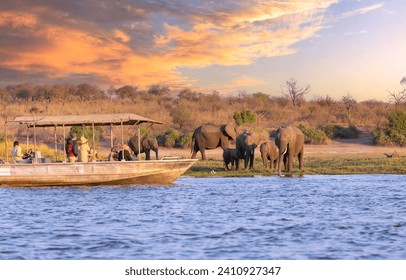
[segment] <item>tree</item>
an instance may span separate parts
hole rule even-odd
[[[354,99],[348,92],[347,95],[342,97],[341,102],[344,106],[346,110],[348,122],[349,125],[351,125],[351,114],[353,109],[357,103],[355,99]]]
[[[131,99],[135,97],[136,96],[138,87],[135,87],[126,85],[116,90],[115,92],[118,97],[122,99],[127,99],[125,98]]]
[[[162,87],[158,84],[153,84],[155,85],[151,85],[148,91],[149,94],[158,95],[165,95],[169,94],[170,90],[169,87],[166,86]]]
[[[283,88],[282,86],[282,95],[291,100],[294,107],[300,106],[301,104],[304,100],[304,96],[310,92],[310,85],[305,86],[307,87],[300,88],[298,85],[296,80],[292,79],[286,81],[286,86]]]
[[[201,97],[202,93],[199,93],[195,92],[188,88],[186,88],[182,90],[178,93],[178,98],[181,99],[192,101],[199,101],[200,97]]]
[[[97,88],[97,87],[84,83],[86,84],[81,84],[76,87],[76,93],[79,97],[81,102],[101,98],[102,95],[100,89]]]
[[[395,108],[396,107],[401,104],[405,102],[406,100],[406,89],[402,90],[404,91],[399,91],[395,92],[395,91],[392,92],[388,90],[387,91],[390,97],[389,100],[389,102],[395,104]]]
[[[400,82],[401,85],[406,86],[406,75],[405,78],[404,76]]]
[[[178,125],[181,130],[188,126],[190,124],[191,120],[190,114],[191,112],[184,106],[178,106],[172,113],[173,123]]]

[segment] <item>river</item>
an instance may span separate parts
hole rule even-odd
[[[294,259],[298,260],[339,259],[406,259],[406,175],[307,175],[302,177],[202,178],[181,177],[174,186],[116,187],[96,187],[0,188],[1,217],[0,252],[1,259],[175,259]]]

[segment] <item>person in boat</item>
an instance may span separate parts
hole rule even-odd
[[[124,144],[123,148],[125,148],[122,150],[118,152],[118,159],[120,162],[123,158],[123,155],[124,154],[124,159],[126,161],[132,161],[133,159],[131,155],[131,150],[129,146],[125,144]],[[124,153],[123,153],[123,150],[124,150]]]
[[[88,140],[83,136],[81,136],[80,141],[79,154],[78,161],[81,162],[88,162],[89,155],[90,149],[89,145],[88,144]]]
[[[77,135],[78,134],[74,133],[69,137],[67,138],[66,147],[66,152],[68,159],[69,162],[76,162],[79,153],[77,139]]]
[[[14,141],[12,151],[12,157],[15,163],[28,163],[28,161],[22,157],[24,157],[24,154],[22,154],[22,151],[18,141]]]
[[[90,149],[89,156],[89,161],[91,162],[99,160],[98,152],[96,150],[92,149]]]
[[[118,153],[116,149],[117,148],[112,147],[114,148],[111,148],[111,152],[109,154],[107,158],[108,161],[118,161]]]

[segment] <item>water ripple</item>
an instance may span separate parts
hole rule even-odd
[[[177,181],[177,185],[169,187],[148,187],[42,188],[0,188],[0,200],[2,204],[2,212],[0,242],[0,259],[323,259],[406,259],[406,210],[405,175],[364,175],[330,176],[314,175],[293,178],[267,177],[241,178],[216,178],[200,179],[184,177]]]

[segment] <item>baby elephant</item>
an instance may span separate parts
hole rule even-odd
[[[276,168],[279,155],[279,150],[274,141],[267,141],[269,142],[265,142],[260,145],[260,151],[263,163],[264,168],[269,168],[268,163],[269,160],[270,162],[270,166],[271,170],[275,168]]]
[[[223,159],[225,166],[227,170],[231,170],[230,169],[228,166],[229,163],[231,163],[231,169],[235,168],[234,167],[234,163],[236,165],[236,169],[238,170],[239,160],[237,155],[237,151],[238,150],[234,149],[227,148],[223,150]]]

